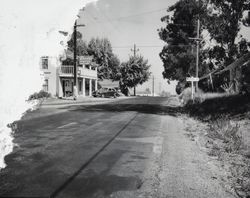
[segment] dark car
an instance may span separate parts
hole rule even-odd
[[[94,91],[92,94],[93,97],[104,97],[102,98],[107,97],[112,97],[116,98],[118,95],[117,90],[113,88],[101,88],[101,89]]]

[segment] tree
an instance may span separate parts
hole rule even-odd
[[[116,80],[118,71],[119,71],[120,61],[116,55],[112,52],[112,48],[111,43],[107,38],[99,39],[101,38],[93,38],[87,43],[88,42],[82,40],[82,35],[81,33],[77,31],[77,51],[76,49],[77,56],[93,56],[93,63],[96,67],[97,65],[98,77],[100,79],[112,79]],[[73,34],[71,38],[68,42],[68,50],[73,53],[74,51],[74,45]],[[62,62],[64,63],[62,64],[69,65],[73,65],[74,63],[72,58],[68,58]]]
[[[98,78],[101,79],[108,79],[112,78],[113,79],[116,77],[120,63],[120,62],[117,56],[113,54],[111,43],[107,38],[99,39],[101,38],[92,38],[88,44],[88,53],[89,55],[93,55],[94,59],[95,62],[99,65],[98,68]]]
[[[197,19],[199,14],[202,15],[206,7],[202,4],[198,4],[196,0],[180,0],[167,10],[170,14],[163,17],[161,19],[162,22],[166,23],[165,27],[158,30],[159,32],[160,39],[167,43],[166,44],[160,54],[160,58],[162,59],[164,68],[163,77],[172,80],[176,80],[183,81],[188,76],[195,75],[195,60],[196,56],[195,51],[195,47],[196,43],[189,38],[195,38],[197,35]],[[174,13],[171,17],[170,13]]]
[[[109,63],[109,67],[111,71],[110,76],[111,79],[115,80],[119,80],[120,78],[119,72],[120,68],[120,63],[121,65],[119,58],[115,55],[113,54],[110,58]]]
[[[120,71],[120,87],[122,91],[125,95],[128,95],[128,88],[130,88],[134,87],[139,84],[143,84],[145,82],[149,79],[151,73],[149,71],[150,65],[148,64],[148,60],[143,60],[145,59],[141,56],[131,56],[128,61],[121,64]]]
[[[194,53],[195,52],[191,46],[195,44],[188,39],[191,37],[196,37],[197,33],[196,23],[198,16],[200,16],[201,22],[201,34],[204,30],[208,33],[206,37],[208,37],[213,45],[212,47],[206,47],[203,40],[200,44],[200,49],[199,76],[210,73],[216,69],[224,68],[249,51],[250,44],[243,36],[239,34],[242,25],[249,26],[250,22],[249,12],[250,6],[250,0],[241,0],[237,1],[233,0],[227,0],[223,1],[219,0],[180,0],[167,10],[173,13],[165,16],[160,20],[166,24],[166,27],[159,29],[159,37],[168,44],[163,49],[160,55],[164,65],[163,77],[172,80],[179,80],[181,84],[187,76],[194,75],[195,58]],[[182,87],[180,83],[178,89]]]
[[[76,33],[77,43],[77,47],[76,52],[78,56],[88,55],[88,47],[86,41],[83,41],[82,39],[82,35],[78,30]],[[72,33],[70,40],[67,42],[68,46],[68,50],[72,52],[73,54],[74,50],[74,40],[73,36],[74,36]]]
[[[242,25],[248,25],[249,20],[248,17],[244,17],[244,13],[250,9],[250,0],[222,0],[209,0],[208,5],[207,14],[205,18],[206,22],[204,25],[210,34],[211,39],[218,45],[209,49],[209,56],[210,60],[217,60],[212,63],[214,68],[221,68],[230,64],[238,58],[248,52],[249,42],[239,34]]]

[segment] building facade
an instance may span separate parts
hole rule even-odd
[[[74,65],[62,65],[60,61],[55,57],[45,56],[41,58],[40,65],[41,75],[44,80],[43,90],[49,93],[54,97],[68,97],[73,96],[74,78]],[[97,68],[92,66],[88,62],[77,66],[77,95],[85,97],[86,96],[92,96],[93,91],[97,90]]]

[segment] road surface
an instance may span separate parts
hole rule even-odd
[[[69,104],[46,104],[40,109],[27,115],[17,123],[17,129],[14,135],[16,146],[13,152],[5,158],[8,167],[0,171],[0,197],[39,197],[98,198],[109,197],[128,198],[132,197],[189,198],[199,197],[210,198],[218,197],[229,198],[233,196],[227,192],[216,179],[218,172],[216,168],[194,142],[190,141],[185,134],[185,122],[180,113],[179,108],[175,106],[176,102],[175,98],[163,98],[142,97],[126,99],[111,99],[101,103],[96,102],[91,104],[87,103]]]

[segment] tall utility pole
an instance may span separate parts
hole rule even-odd
[[[134,57],[136,57],[136,53],[140,50],[138,48],[137,50],[136,44],[134,44],[134,48],[130,50],[133,51]],[[134,96],[136,96],[136,86],[134,86]]]
[[[200,43],[201,39],[200,38],[200,15],[198,15],[197,26],[197,38],[196,43],[197,43],[196,58],[196,78],[200,77],[199,76],[199,59]],[[196,82],[196,91],[198,91],[198,82]],[[198,0],[198,4],[200,8],[200,0]]]
[[[196,56],[196,78],[200,77],[199,76],[199,59],[200,43],[201,39],[200,38],[200,13],[198,13],[197,26],[197,37],[196,41],[197,45]],[[198,91],[198,82],[200,81],[197,81],[196,84],[196,91]],[[200,0],[198,0],[198,7],[200,11]]]
[[[196,72],[195,77],[198,78],[199,76],[199,56],[200,46],[200,42],[202,39],[200,37],[200,17],[198,14],[197,25],[197,37],[195,38],[190,38],[188,39],[195,40],[196,42]],[[196,81],[195,86],[197,92],[198,89],[198,81]],[[199,4],[200,6],[200,3]]]
[[[76,19],[74,26],[73,38],[74,44],[74,75],[73,86],[74,84],[73,89],[73,95],[75,101],[77,98],[77,27],[83,27],[86,25],[82,24],[77,25],[77,21]]]
[[[197,26],[197,38],[196,43],[197,43],[196,58],[196,76],[198,79],[199,75],[199,52],[200,48],[199,50],[200,40],[200,20],[198,17]],[[196,90],[198,90],[198,81],[196,85]]]
[[[75,20],[74,29],[74,39],[73,37],[74,43],[74,80],[73,95],[75,101],[77,98],[77,23]]]

